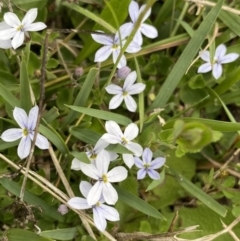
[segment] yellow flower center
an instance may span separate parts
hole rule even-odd
[[[128,143],[128,141],[123,137],[122,136],[122,140],[121,144],[124,145]]]
[[[126,96],[128,95],[128,92],[127,91],[123,91],[123,94],[121,95]]]
[[[108,179],[106,175],[104,174],[102,177],[103,182],[106,183],[108,182]]]
[[[119,47],[119,45],[117,44],[113,44],[112,47],[112,49],[118,49]]]
[[[23,130],[23,135],[26,136],[30,133],[28,131],[25,127]]]
[[[23,25],[19,25],[17,28],[17,31],[23,31],[24,29],[23,28],[24,26]]]
[[[144,165],[145,169],[147,169],[151,166],[149,164],[145,163]]]

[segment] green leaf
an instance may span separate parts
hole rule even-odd
[[[47,123],[51,123],[53,121],[59,116],[59,112],[57,108],[55,107],[56,106],[52,107],[49,111],[45,112],[43,116],[42,117]]]
[[[42,237],[37,234],[33,232],[27,231],[29,230],[19,229],[11,229],[7,230],[7,235],[8,241],[24,241],[29,240],[34,241],[49,241],[52,239],[49,239]]]
[[[151,190],[163,183],[163,182],[165,179],[165,167],[162,172],[160,174],[160,179],[156,180],[153,180],[149,185],[146,190],[146,192]]]
[[[24,199],[24,201],[28,203],[34,205],[39,206],[41,207],[43,211],[43,215],[47,215],[47,216],[59,221],[62,222],[64,221],[64,217],[60,214],[57,212],[56,208],[51,206],[41,198],[40,198],[35,195],[31,193],[27,190],[25,190]],[[15,195],[19,197],[20,193],[21,187],[20,185],[6,178],[1,178],[0,181],[1,185],[5,188],[10,192]],[[36,240],[34,239],[29,239],[32,240]]]
[[[23,55],[20,67],[20,99],[21,107],[28,113],[32,107],[31,97],[30,90],[30,85],[29,81],[27,68],[25,60],[24,55]]]
[[[85,152],[80,152],[74,151],[69,153],[71,154],[71,155],[76,158],[80,161],[86,163],[86,164],[90,164],[91,163],[88,157]]]
[[[76,106],[85,106],[88,98],[90,94],[94,83],[98,72],[98,69],[96,68],[91,68],[89,72],[80,91],[77,96],[75,100],[73,105]],[[72,110],[71,110],[64,120],[62,125],[65,126],[71,123],[78,115],[79,114]]]
[[[125,126],[133,122],[128,118],[122,115],[117,114],[110,112],[96,109],[80,107],[76,106],[69,105],[71,106],[66,105],[71,109],[84,114],[100,119],[107,120],[111,120],[116,122],[120,124]]]
[[[225,217],[227,213],[227,210],[210,196],[203,191],[186,178],[182,175],[176,173],[175,171],[171,170],[176,176],[179,183],[185,190],[198,199],[207,206],[214,211],[223,217]]]
[[[54,144],[61,153],[65,154],[69,152],[68,148],[61,137],[53,128],[48,125],[48,127],[44,126],[45,125],[40,124],[39,129],[42,134],[49,140]]]
[[[145,201],[134,195],[133,195],[130,193],[121,188],[121,187],[114,185],[114,187],[117,191],[119,196],[119,200],[123,201],[125,203],[131,207],[145,214],[155,218],[165,220],[164,216],[156,209]]]
[[[220,11],[223,4],[224,0],[219,0],[215,7],[213,7],[209,13],[196,31],[193,37],[188,44],[181,55],[168,77],[165,81],[157,95],[155,100],[149,108],[150,109],[165,107],[164,106],[172,95],[174,91],[178,84],[190,65],[193,59],[196,55],[200,48],[207,35],[211,29]]]
[[[70,128],[69,132],[74,136],[80,140],[86,143],[90,144],[95,145],[97,141],[98,141],[101,136],[101,135],[91,130],[87,129],[82,129],[78,127],[70,127]]]
[[[54,230],[50,230],[42,231],[39,235],[44,237],[49,238],[60,240],[70,240],[74,239],[75,236],[77,232],[77,227],[75,227],[71,228],[59,229]]]
[[[240,17],[237,15],[224,10],[221,10],[220,15],[219,13],[219,17],[224,24],[228,27],[235,33],[239,36],[240,36]]]
[[[178,120],[182,120],[185,122],[195,122],[193,121],[200,122],[206,125],[212,129],[213,130],[219,131],[222,132],[230,132],[239,131],[240,129],[240,123],[235,123],[219,121],[215,120],[199,118],[187,117],[185,118],[178,118]],[[165,130],[168,129],[173,128],[173,126],[176,120],[174,119],[173,119],[169,121],[161,128]]]
[[[18,99],[7,89],[4,85],[0,84],[0,94],[7,103],[8,101],[8,105],[9,104],[13,107],[21,107]]]
[[[119,144],[110,144],[109,146],[105,148],[107,151],[118,153],[123,154],[132,154],[134,153],[130,151],[125,147]]]

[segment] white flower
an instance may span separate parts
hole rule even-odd
[[[103,149],[106,148],[109,144],[100,138],[96,144],[93,149],[92,149],[85,153],[88,157],[91,163],[95,165],[95,161],[97,156],[101,151],[106,152],[109,154],[110,160],[111,161],[115,160],[118,156],[116,153],[106,151],[106,150]],[[71,169],[74,170],[81,170],[81,164],[82,162],[76,158],[74,158],[71,165]]]
[[[5,49],[7,49],[12,48],[11,41],[10,39],[6,40],[1,40],[0,38],[0,48]],[[10,28],[9,27],[5,22],[0,22],[0,31],[6,29]]]
[[[44,29],[48,26],[41,22],[33,23],[37,16],[37,8],[33,8],[28,11],[24,17],[22,21],[20,21],[17,15],[11,12],[9,12],[5,13],[3,18],[4,18],[5,23],[8,25],[8,29],[0,30],[0,39],[3,40],[7,40],[12,39],[11,43],[13,48],[15,49],[22,45],[23,44],[25,35],[29,38],[28,31],[39,31]]]
[[[135,164],[140,169],[137,174],[137,179],[143,179],[146,175],[147,174],[153,179],[160,179],[160,176],[158,172],[153,169],[157,169],[163,166],[166,160],[166,158],[160,157],[157,158],[152,161],[152,152],[149,148],[145,148],[143,152],[142,159],[142,160],[139,158],[134,156]]]
[[[26,113],[23,109],[16,107],[14,108],[13,115],[14,118],[17,123],[21,128],[12,128],[3,132],[1,136],[2,139],[7,142],[11,142],[17,140],[21,138],[21,140],[19,144],[17,152],[18,152],[18,156],[22,159],[27,157],[29,155],[31,146],[31,140],[33,140],[38,115],[39,109],[37,105],[30,110],[29,115],[28,117]],[[49,143],[47,139],[45,137],[38,133],[37,136],[35,145],[41,149],[48,149],[49,147]]]
[[[120,144],[127,148],[129,150],[134,153],[135,156],[141,156],[143,151],[142,147],[138,143],[132,142],[133,139],[137,137],[139,130],[136,124],[134,123],[129,124],[126,128],[123,134],[119,126],[116,122],[112,121],[106,121],[105,128],[108,133],[105,133],[101,138],[107,142],[111,144]],[[130,168],[132,167],[134,163],[134,159],[132,154],[123,154],[123,159],[126,165]]]
[[[97,42],[101,44],[106,45],[102,47],[96,52],[94,62],[102,62],[106,60],[112,53],[113,57],[113,63],[115,63],[121,51],[121,47],[123,47],[125,43],[125,41],[124,40],[120,41],[119,35],[117,32],[113,37],[106,35],[91,34],[93,39]],[[138,52],[141,48],[137,43],[132,41],[129,45],[126,50],[127,53],[134,53]],[[126,66],[126,59],[124,55],[122,55],[117,67],[120,68]]]
[[[81,163],[81,169],[84,174],[96,180],[98,180],[97,181],[91,189],[88,194],[87,199],[89,205],[93,205],[97,203],[102,195],[106,203],[110,204],[114,204],[116,203],[118,199],[118,195],[116,191],[113,187],[111,183],[114,182],[119,182],[127,178],[127,171],[124,167],[120,166],[114,168],[110,171],[108,173],[109,162],[110,164],[110,158],[107,152],[102,152],[102,151],[97,155],[96,160],[96,165]]]
[[[224,44],[220,44],[216,49],[214,57],[213,63],[211,63],[209,51],[204,51],[200,52],[200,58],[206,62],[208,63],[203,64],[199,67],[197,72],[200,73],[206,73],[212,70],[212,73],[215,79],[217,79],[221,77],[223,71],[222,66],[222,64],[229,63],[235,61],[239,56],[240,55],[235,53],[227,54],[226,53],[227,49],[225,45]]]
[[[139,16],[144,9],[146,5],[142,5],[140,9],[138,3],[134,1],[132,1],[129,6],[129,14],[132,21],[132,22],[127,23],[123,24],[120,28],[122,38],[126,38],[125,37],[130,35]],[[134,37],[133,41],[137,42],[140,46],[142,45],[143,41],[142,34],[143,34],[149,38],[156,38],[158,35],[157,29],[154,27],[148,24],[143,23],[149,16],[151,13],[151,9],[149,9],[146,13],[142,20],[141,24]]]
[[[92,208],[93,210],[93,216],[94,222],[96,226],[99,230],[103,232],[106,228],[107,224],[106,219],[110,221],[116,221],[120,220],[118,211],[114,208],[103,204],[104,202],[103,198],[101,198],[93,205],[89,205],[86,198],[87,198],[90,190],[91,190],[92,186],[91,184],[85,181],[81,181],[80,185],[79,186],[81,192],[85,198],[76,197],[72,198],[68,201],[68,205],[73,208],[82,210]]]
[[[124,101],[128,110],[132,112],[135,112],[137,108],[137,105],[135,101],[131,96],[132,95],[141,93],[145,88],[145,84],[140,83],[134,84],[136,80],[137,76],[136,71],[134,71],[129,74],[125,80],[123,87],[118,86],[113,84],[109,85],[105,88],[106,90],[109,94],[113,94],[115,95],[110,101],[109,105],[109,109],[115,109],[120,106],[120,105],[124,99]]]

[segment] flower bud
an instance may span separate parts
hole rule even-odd
[[[84,74],[84,71],[82,67],[77,67],[74,71],[73,76],[74,80],[75,78],[76,80]]]
[[[117,70],[117,77],[120,79],[124,79],[130,74],[131,70],[128,66],[125,66]]]
[[[66,215],[64,214],[68,213],[68,207],[66,205],[62,204],[58,207],[58,212],[63,215]]]

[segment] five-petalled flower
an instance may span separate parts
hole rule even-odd
[[[33,23],[37,16],[37,8],[33,8],[28,11],[24,17],[22,21],[20,21],[17,15],[11,12],[9,12],[5,13],[3,18],[5,22],[8,26],[8,28],[0,30],[0,40],[7,40],[12,39],[11,43],[13,48],[15,49],[22,45],[23,44],[25,35],[29,38],[28,31],[39,31],[44,29],[47,27],[44,23],[40,22]]]
[[[128,110],[132,112],[135,112],[137,108],[137,105],[135,101],[132,97],[131,95],[138,94],[142,92],[145,88],[145,84],[141,83],[134,84],[136,80],[137,76],[136,71],[133,71],[127,76],[123,85],[123,87],[118,86],[113,84],[109,85],[105,88],[106,90],[109,94],[113,94],[115,95],[110,101],[109,105],[109,109],[115,109],[120,106],[120,105],[124,99],[124,101]]]
[[[146,5],[142,5],[140,9],[138,3],[134,1],[132,1],[129,6],[129,14],[132,21],[124,24],[120,27],[120,30],[122,38],[124,38],[130,35],[138,18],[143,11]],[[143,42],[142,34],[143,34],[149,38],[156,38],[158,35],[157,29],[154,27],[148,24],[144,23],[144,21],[148,18],[151,13],[151,9],[149,9],[144,16],[141,22],[141,24],[134,37],[133,40],[141,46]]]
[[[29,115],[28,117],[26,113],[23,109],[16,107],[14,108],[13,115],[14,118],[17,123],[21,128],[12,128],[3,132],[1,136],[2,140],[6,141],[7,142],[11,142],[17,140],[21,138],[21,140],[17,149],[18,155],[21,159],[25,158],[29,155],[31,147],[31,139],[32,141],[35,133],[36,124],[39,110],[38,106],[35,106],[30,110]],[[38,133],[37,136],[35,145],[41,149],[48,149],[49,147],[49,143],[47,139],[45,137]]]
[[[115,64],[118,57],[121,51],[121,49],[124,45],[125,44],[125,40],[121,40],[118,33],[117,32],[114,36],[91,34],[93,39],[97,42],[104,45],[103,47],[102,47],[96,52],[94,62],[102,62],[106,60],[112,53],[113,56],[113,63]],[[128,45],[128,46],[126,50],[127,53],[135,53],[141,50],[141,48],[139,44],[133,41]],[[119,68],[126,66],[126,59],[124,55],[122,55],[119,62],[117,66]],[[120,36],[122,35],[120,31]]]
[[[116,191],[113,187],[111,183],[118,182],[119,182],[127,178],[127,169],[121,166],[115,167],[111,170],[108,173],[108,168],[110,163],[110,159],[109,155],[106,151],[102,151],[97,155],[96,160],[96,165],[91,164],[81,163],[81,169],[84,174],[96,180],[98,180],[97,181],[91,189],[88,194],[87,199],[89,205],[95,205],[99,200],[102,195],[106,203],[111,205],[116,203],[118,199],[118,195]]]
[[[123,134],[118,124],[114,121],[106,121],[105,126],[107,133],[103,134],[102,139],[111,144],[120,144],[122,145],[132,152],[136,156],[141,156],[143,151],[142,146],[137,143],[131,141],[138,136],[139,130],[136,124],[132,123],[128,125]],[[130,168],[132,167],[134,163],[134,159],[132,154],[123,154],[123,159],[126,165]]]
[[[223,71],[222,66],[222,64],[224,64],[232,62],[236,60],[239,56],[239,54],[234,53],[226,54],[227,49],[225,45],[223,43],[216,48],[214,56],[213,63],[211,63],[210,54],[210,52],[208,51],[204,51],[200,52],[200,58],[206,62],[208,63],[203,64],[199,67],[197,72],[200,73],[206,73],[212,70],[212,73],[215,79],[219,79],[221,76]]]
[[[157,159],[152,160],[153,153],[152,152],[149,148],[145,148],[143,152],[142,159],[142,160],[138,157],[134,157],[136,167],[140,168],[140,169],[137,174],[137,179],[143,179],[146,175],[147,174],[153,179],[160,179],[160,176],[158,172],[153,169],[157,169],[163,166],[166,160],[166,158],[161,157],[155,158]]]
[[[93,205],[89,205],[87,199],[88,196],[91,189],[92,189],[92,185],[89,183],[85,181],[81,181],[79,188],[81,192],[85,198],[75,197],[71,198],[68,202],[68,205],[73,208],[81,210],[93,208],[93,216],[94,222],[96,226],[99,230],[103,232],[106,228],[107,224],[106,219],[110,221],[118,221],[119,219],[119,214],[117,210],[114,208],[106,205],[105,206],[103,197],[100,197]]]

